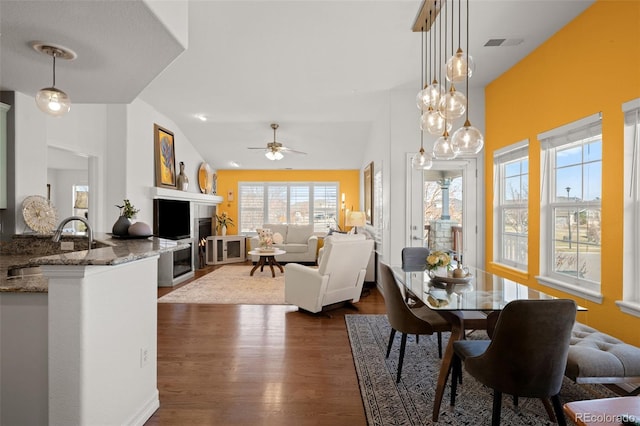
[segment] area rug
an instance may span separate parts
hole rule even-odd
[[[265,268],[264,271],[256,270],[253,276],[249,276],[252,266],[242,265],[227,265],[213,271],[159,298],[158,303],[188,303],[211,304],[263,304],[267,305],[286,304],[284,298],[284,274],[277,270],[274,279],[269,268]]]
[[[400,333],[396,333],[394,344],[389,358],[385,359],[387,345],[390,333],[390,327],[385,315],[346,315],[345,318],[356,370],[367,419],[368,425],[432,425],[432,413],[435,390],[440,364],[437,352],[437,336],[420,336],[418,345],[414,336],[408,336],[401,382],[395,383],[400,343]],[[458,387],[455,408],[450,409],[450,383],[446,388],[437,424],[452,425],[491,425],[492,407],[492,392],[463,371],[463,384]],[[501,425],[552,425],[540,399],[520,398],[516,409],[511,397],[504,395],[502,403]],[[577,385],[565,377],[560,397],[562,402],[617,396],[602,385]],[[475,331],[470,338],[487,338],[485,333]],[[447,343],[449,333],[443,333],[443,344]]]

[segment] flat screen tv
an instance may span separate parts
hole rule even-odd
[[[191,232],[190,201],[165,199],[154,199],[154,235],[161,238],[176,240],[190,238]]]

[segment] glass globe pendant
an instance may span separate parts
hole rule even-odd
[[[438,109],[441,115],[450,119],[453,120],[463,116],[465,114],[467,101],[465,95],[457,91],[452,83],[450,89],[450,90],[440,101]]]
[[[65,92],[55,88],[56,87],[50,87],[39,90],[36,96],[36,103],[39,109],[44,112],[54,116],[60,116],[65,114],[70,111],[71,101],[69,97]]]
[[[455,150],[461,155],[474,155],[479,153],[483,149],[484,139],[480,130],[472,126],[468,119],[464,122],[464,126],[455,131],[452,136],[452,143]]]
[[[427,112],[422,115],[420,125],[422,130],[427,131],[431,134],[437,135],[441,135],[445,130],[449,132],[452,128],[452,123],[450,120],[446,120],[438,111],[433,109],[434,108],[430,108]]]
[[[428,111],[429,107],[433,108],[437,108],[439,104],[440,100],[444,95],[445,91],[443,87],[434,79],[432,83],[419,92],[417,98],[417,102],[418,108],[425,112]]]
[[[426,170],[431,168],[433,164],[432,159],[430,155],[426,153],[423,147],[421,147],[418,153],[412,157],[412,167],[417,170]]]
[[[471,77],[475,68],[475,64],[472,57],[463,52],[461,48],[458,48],[457,52],[446,62],[446,76],[447,80],[454,83],[464,81],[469,77]]]
[[[456,158],[457,154],[454,150],[451,140],[447,131],[445,131],[441,137],[437,139],[434,145],[433,152],[434,157],[439,160],[451,160]]]

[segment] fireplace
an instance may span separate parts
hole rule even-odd
[[[206,264],[205,259],[206,241],[207,237],[213,235],[213,221],[211,217],[206,218],[201,218],[197,219],[197,237],[196,241],[198,242],[198,269],[203,268]]]

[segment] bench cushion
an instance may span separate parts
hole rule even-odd
[[[640,348],[627,344],[620,340],[580,323],[575,323],[572,334],[565,375],[579,383],[592,382],[623,382],[633,378],[640,379]]]

